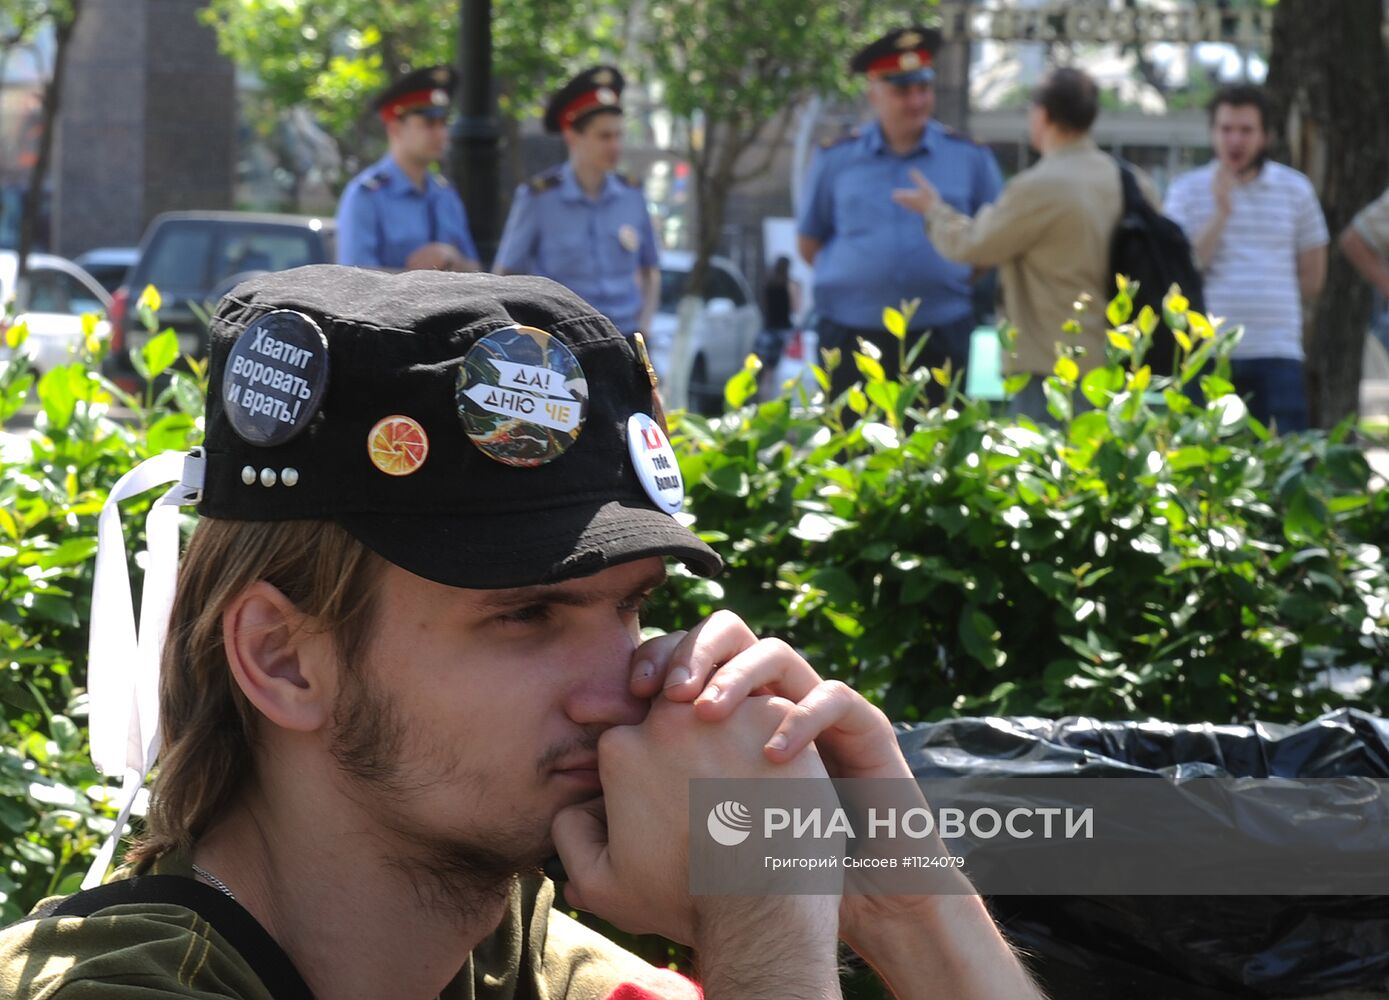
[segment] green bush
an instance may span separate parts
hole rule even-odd
[[[19,918],[46,894],[74,891],[114,816],[90,759],[85,729],[85,673],[93,559],[97,545],[97,516],[113,482],[142,459],[167,449],[184,449],[201,438],[201,391],[195,374],[176,373],[159,397],[131,398],[100,378],[100,365],[107,347],[94,317],[87,317],[85,344],[73,362],[46,373],[36,384],[24,358],[0,360],[0,424],[7,433],[0,486],[0,656],[0,925]],[[137,362],[142,373],[161,376],[177,357],[177,338],[168,331],[148,341]],[[127,532],[137,544],[149,497],[126,506]],[[7,347],[18,347],[26,333],[21,324],[6,331]],[[118,403],[130,414],[117,421],[110,413]],[[142,310],[152,326],[150,302],[144,299]],[[32,430],[19,426],[32,418]]]
[[[1109,719],[1153,716],[1177,722],[1306,719],[1348,700],[1315,684],[1326,666],[1368,667],[1360,706],[1384,706],[1389,588],[1384,562],[1389,492],[1371,489],[1372,470],[1347,429],[1274,437],[1250,417],[1228,381],[1228,357],[1238,333],[1218,334],[1174,294],[1165,310],[1182,346],[1178,376],[1157,379],[1142,362],[1157,323],[1150,309],[1130,323],[1131,300],[1123,293],[1110,306],[1109,356],[1081,379],[1074,348],[1063,351],[1044,387],[1057,428],[1002,417],[986,402],[962,399],[951,385],[949,405],[927,412],[919,403],[928,377],[949,385],[951,373],[922,371],[889,382],[875,357],[854,356],[865,382],[827,410],[807,405],[803,392],[750,408],[756,373],[747,369],[727,387],[732,412],[714,421],[683,414],[674,429],[696,529],[725,556],[729,570],[713,583],[684,576],[652,621],[688,626],[719,605],[738,609],[756,632],[785,637],[824,674],[848,681],[901,721],[981,714],[1091,715]],[[884,320],[900,337],[904,317],[889,309]],[[1197,405],[1187,394],[1199,382],[1209,405]]]

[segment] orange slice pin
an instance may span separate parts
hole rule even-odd
[[[418,471],[425,461],[429,449],[428,438],[422,426],[412,418],[402,415],[393,415],[384,418],[375,424],[368,436],[368,449],[371,461],[381,472],[394,476],[406,476]]]

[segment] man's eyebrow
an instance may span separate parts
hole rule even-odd
[[[615,598],[623,599],[635,594],[653,591],[666,583],[668,576],[663,567],[632,584],[630,588],[614,588],[606,590],[586,590],[564,589],[574,585],[564,583],[509,589],[492,593],[480,599],[477,606],[482,610],[487,611],[537,604],[583,607]]]

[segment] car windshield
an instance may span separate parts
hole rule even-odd
[[[167,297],[202,298],[219,284],[234,276],[249,272],[278,271],[314,262],[317,258],[313,241],[317,236],[308,230],[298,231],[288,227],[205,225],[190,223],[165,227],[159,234],[144,263],[137,285],[153,284]]]

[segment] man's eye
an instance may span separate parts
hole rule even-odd
[[[619,609],[622,613],[627,614],[639,615],[645,608],[651,596],[650,592],[640,594],[630,597],[619,605]]]
[[[521,607],[498,616],[498,621],[507,624],[540,624],[549,620],[551,611],[549,605],[543,604],[536,604]]]

